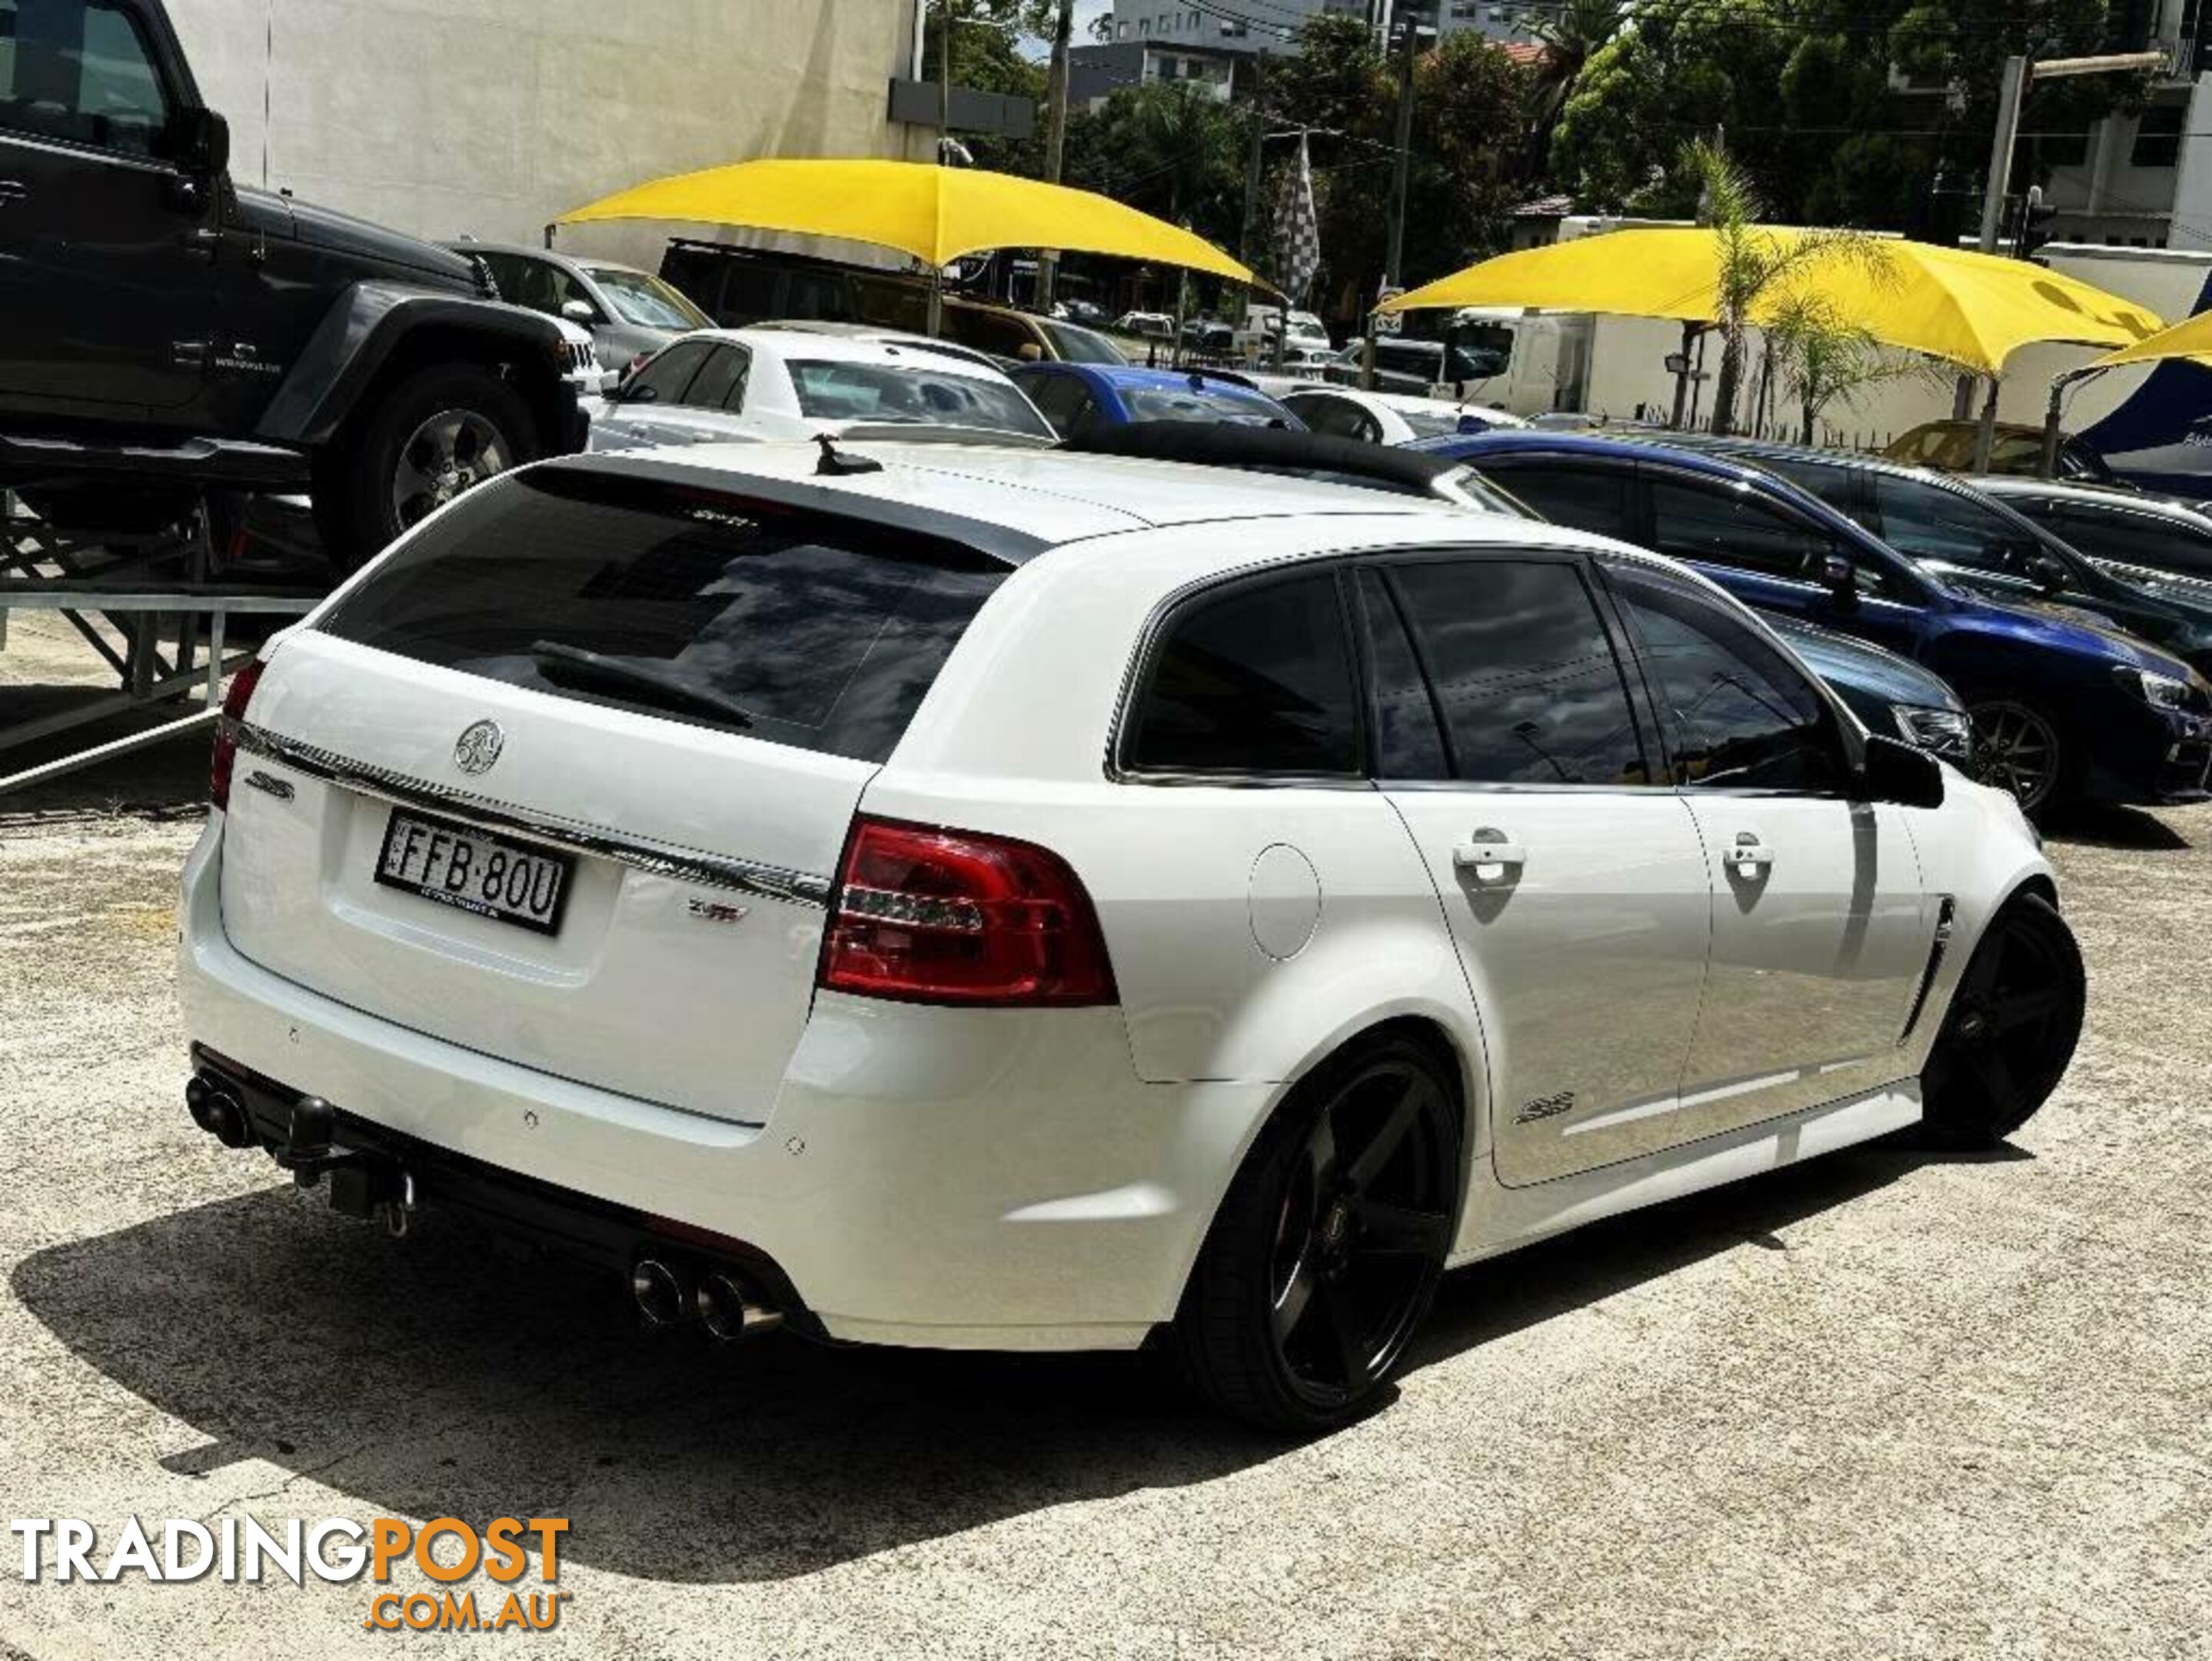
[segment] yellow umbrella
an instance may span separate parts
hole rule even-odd
[[[2212,313],[2199,313],[2096,360],[2086,367],[2092,371],[2172,359],[2187,360],[2212,368]]]
[[[1790,295],[1816,288],[1846,322],[1857,324],[1886,344],[1938,356],[1982,375],[1996,375],[2013,350],[2036,341],[2118,346],[2143,339],[2161,326],[2158,316],[2116,295],[2029,263],[1912,241],[1883,240],[1887,272],[1840,253],[1814,258],[1753,309],[1753,324]],[[1383,303],[1381,311],[1480,306],[1533,307],[1711,323],[1718,320],[1717,238],[1710,228],[1629,228],[1498,256]],[[1750,233],[1783,246],[1812,234],[1796,228],[1761,227]]]
[[[714,167],[643,184],[568,213],[559,223],[640,218],[732,225],[837,238],[896,248],[937,269],[968,253],[1006,247],[1035,247],[1101,253],[1176,265],[1258,284],[1250,269],[1190,232],[1095,193],[988,171],[885,160],[768,159]]]

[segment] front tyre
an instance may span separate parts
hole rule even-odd
[[[541,442],[528,406],[520,393],[492,368],[459,362],[421,369],[394,386],[355,422],[318,465],[314,486],[318,523],[331,563],[342,573],[356,569],[404,531],[467,489],[538,455]]]
[[[1269,1431],[1311,1434],[1349,1421],[1373,1400],[1427,1310],[1449,1246],[1459,1189],[1459,1134],[1453,1081],[1431,1050],[1405,1037],[1391,1037],[1346,1052],[1301,1085],[1264,1131],[1231,1186],[1199,1258],[1174,1328],[1175,1343],[1198,1390],[1221,1409]]]
[[[2074,934],[2055,907],[2039,895],[2030,893],[2015,897],[1988,927],[1971,958],[1923,1073],[1923,1116],[1917,1139],[1924,1146],[1962,1151],[1993,1147],[2020,1129],[2054,1092],[2071,1060],[2083,1021],[2087,976]]]

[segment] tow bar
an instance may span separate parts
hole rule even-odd
[[[418,1205],[415,1177],[399,1161],[386,1154],[339,1146],[333,1141],[337,1114],[329,1102],[311,1096],[300,1098],[289,1108],[283,1141],[265,1143],[275,1164],[291,1173],[297,1188],[313,1190],[329,1177],[329,1201],[333,1210],[362,1221],[380,1218],[394,1238],[407,1234]],[[186,1103],[196,1123],[228,1147],[244,1147],[260,1139],[238,1087],[212,1069],[204,1069],[186,1085]]]

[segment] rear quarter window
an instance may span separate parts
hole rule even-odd
[[[683,485],[615,474],[540,467],[472,491],[345,596],[318,626],[334,636],[400,656],[564,697],[604,703],[867,762],[886,759],[969,624],[1008,573],[1005,564],[946,539]]]

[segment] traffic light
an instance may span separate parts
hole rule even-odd
[[[2042,187],[2036,186],[2029,187],[2021,201],[2014,241],[2014,256],[2021,260],[2031,259],[2039,249],[2051,240],[2048,226],[2059,211],[2055,204],[2046,203]]]

